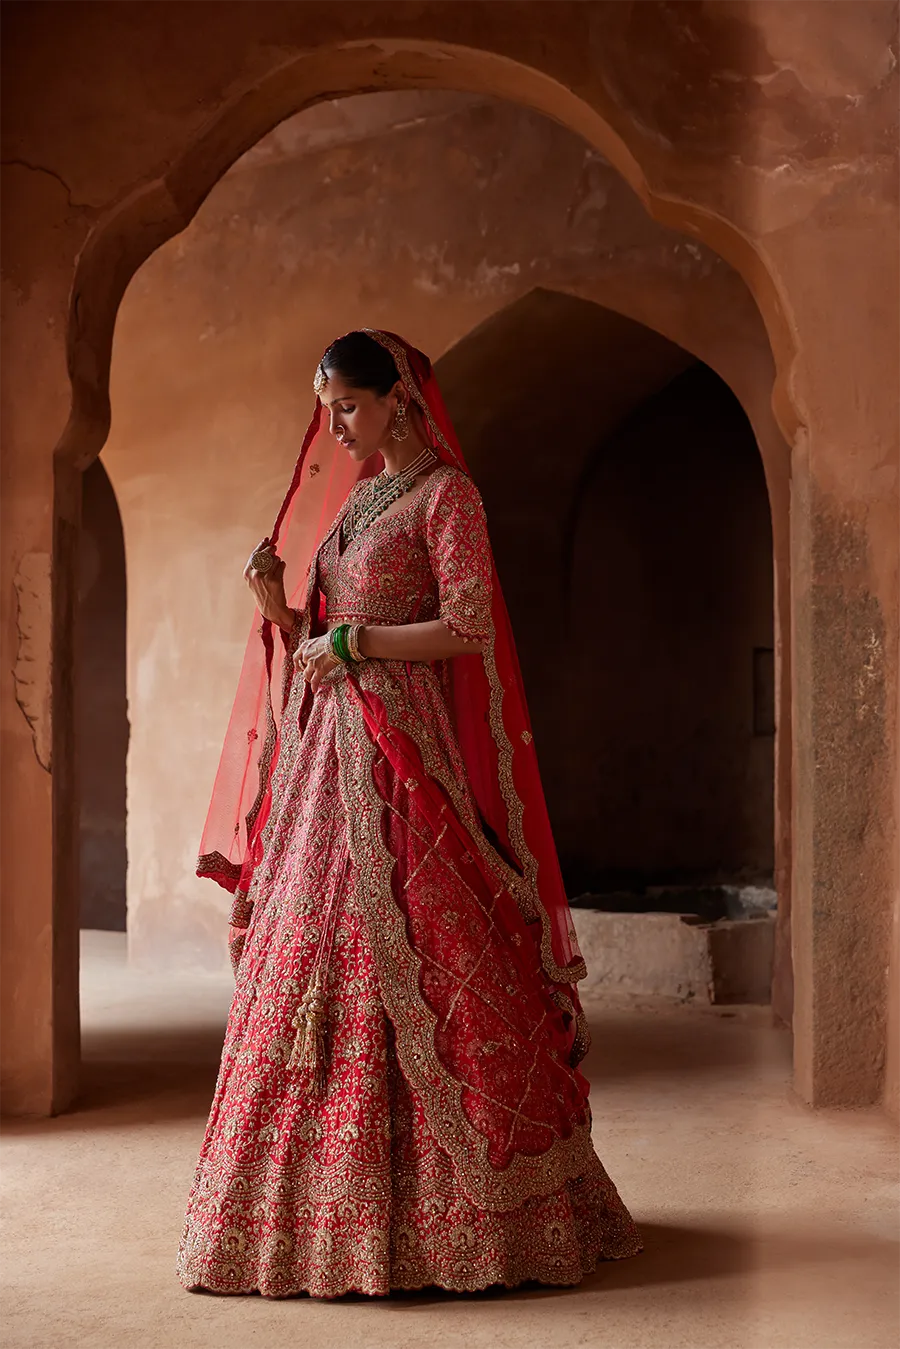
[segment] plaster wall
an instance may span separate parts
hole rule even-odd
[[[223,171],[277,123],[310,103],[372,89],[449,88],[504,97],[546,111],[603,151],[657,219],[701,239],[737,269],[760,307],[776,362],[774,412],[791,450],[790,567],[784,513],[776,514],[776,611],[792,638],[776,637],[781,726],[791,727],[790,777],[781,753],[776,792],[790,819],[795,1000],[795,1088],[812,1104],[871,1103],[884,1089],[889,936],[898,898],[897,823],[898,512],[897,387],[897,7],[893,0],[797,0],[793,3],[518,3],[262,3],[251,5],[11,4],[4,6],[4,456],[2,634],[11,649],[0,676],[4,788],[3,1067],[8,1109],[49,1111],[71,1102],[77,1078],[76,785],[71,682],[80,473],[104,444],[111,333],[121,294],[141,261],[187,222]],[[20,652],[35,651],[36,701],[23,708],[12,673]],[[29,632],[17,626],[18,576],[38,595]],[[771,496],[784,508],[788,477],[775,482],[759,430]],[[52,726],[47,716],[48,651],[53,650]],[[643,295],[656,296],[657,278],[645,269]],[[40,736],[53,740],[52,780]]]
[[[718,329],[717,359],[737,363],[760,333],[740,282],[723,261],[652,223],[608,164],[573,134],[537,115],[501,102],[416,93],[362,98],[304,113],[257,146],[221,181],[187,230],[154,253],[132,282],[120,308],[110,381],[114,421],[104,457],[121,506],[128,554],[128,685],[132,735],[128,766],[129,952],[135,965],[224,969],[224,893],[193,877],[195,853],[253,608],[239,573],[251,548],[269,529],[311,409],[310,375],[327,341],[353,326],[378,325],[405,333],[436,358],[497,311],[511,316],[492,355],[479,344],[469,390],[448,372],[479,481],[494,485],[494,508],[526,483],[518,508],[560,530],[577,494],[579,466],[602,434],[692,359],[684,349],[620,315],[546,293],[548,284],[602,298],[604,273],[623,291],[623,274],[664,273],[673,295],[695,290],[693,305],[682,299],[688,330]],[[582,766],[578,753],[556,733],[547,707],[541,753],[545,776],[579,793]],[[526,427],[544,428],[548,418],[575,424],[553,451]],[[732,296],[738,303],[720,325],[704,311]],[[525,551],[507,538],[505,561],[521,575]],[[771,783],[763,785],[760,810],[772,840]],[[473,403],[491,425],[488,449],[472,421]],[[547,473],[569,492],[550,501],[540,484]],[[516,332],[530,332],[532,359],[523,362]],[[771,614],[771,577],[768,565],[761,576]],[[554,818],[572,810],[558,790]],[[539,202],[532,200],[535,174],[544,186]],[[571,310],[594,319],[587,331]]]

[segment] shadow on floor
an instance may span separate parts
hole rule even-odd
[[[574,1293],[641,1287],[693,1280],[723,1278],[746,1272],[756,1265],[755,1241],[725,1230],[638,1223],[645,1246],[642,1254],[628,1259],[604,1262],[575,1289],[530,1284],[511,1290],[496,1286],[479,1293],[458,1294],[431,1289],[408,1293],[396,1292],[391,1295],[391,1301],[419,1307],[446,1300],[533,1299],[571,1298]]]
[[[49,1128],[59,1131],[142,1127],[150,1123],[197,1119],[199,1124],[206,1120],[214,1091],[224,1033],[224,1025],[180,1030],[167,1028],[164,1033],[137,1027],[85,1035],[79,1095],[70,1110],[49,1120],[41,1117],[10,1118],[3,1120],[3,1133],[18,1136],[41,1133]]]
[[[661,1008],[657,1010],[617,1008],[586,1005],[586,1009],[593,1042],[583,1069],[594,1085],[631,1080],[641,1076],[666,1077],[685,1075],[695,1076],[751,1068],[768,1070],[781,1075],[790,1073],[792,1042],[790,1032],[772,1025],[768,1008],[745,1008],[717,1011],[689,1007]]]

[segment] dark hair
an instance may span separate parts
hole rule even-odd
[[[337,374],[354,388],[371,390],[381,397],[386,396],[398,381],[400,377],[394,358],[388,350],[364,331],[354,331],[338,339],[329,346],[321,360],[320,367],[326,375]]]

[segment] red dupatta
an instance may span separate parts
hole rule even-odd
[[[261,840],[271,801],[271,782],[280,746],[280,721],[293,677],[292,650],[311,628],[306,603],[312,558],[355,482],[372,468],[354,463],[332,437],[319,399],[269,540],[285,561],[285,587],[289,604],[302,612],[291,636],[256,616],[248,643],[202,839],[196,874],[212,878],[239,897],[247,893],[262,851]],[[515,644],[499,581],[492,559],[494,638],[482,653],[453,657],[447,664],[451,704],[460,747],[479,809],[498,846],[521,878],[516,899],[527,922],[540,922],[540,963],[575,1015],[579,1010],[574,984],[585,975],[547,814]],[[469,473],[428,358],[393,333],[365,330],[393,355],[403,384],[422,414],[428,439],[439,459]]]

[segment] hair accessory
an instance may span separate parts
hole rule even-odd
[[[321,362],[316,371],[313,382],[313,388],[318,398],[323,393],[328,383],[328,377]]]

